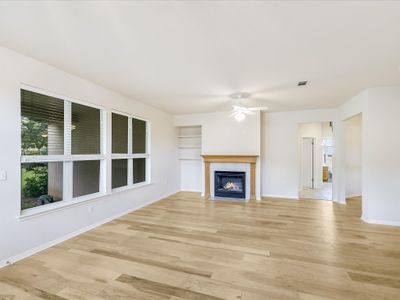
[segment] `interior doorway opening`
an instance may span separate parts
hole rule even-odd
[[[362,114],[360,113],[344,121],[345,143],[344,147],[345,159],[345,193],[346,203],[352,205],[357,205],[362,206]]]
[[[332,200],[332,188],[333,166],[333,122],[315,122],[313,123],[305,123],[299,124],[299,157],[299,198],[303,198],[325,200]]]

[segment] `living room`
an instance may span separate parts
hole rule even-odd
[[[4,141],[0,157],[0,299],[397,299],[400,292],[400,200],[398,190],[400,162],[400,142],[396,135],[400,105],[400,2],[384,1],[1,1],[0,6],[0,138]]]

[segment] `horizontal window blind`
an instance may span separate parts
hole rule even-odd
[[[75,103],[71,103],[72,115],[72,123],[71,127],[72,133],[72,155],[95,154],[100,154],[101,150],[101,146],[100,142],[101,138],[100,129],[100,109],[98,109],[91,107]]]
[[[21,90],[21,155],[64,155],[64,101],[60,99],[40,94],[25,90]]]
[[[132,145],[133,153],[136,154],[146,153],[146,121],[141,120],[133,118],[132,119]]]
[[[112,153],[119,154],[124,154],[128,153],[128,117],[120,114],[112,113]]]

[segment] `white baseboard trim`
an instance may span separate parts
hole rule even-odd
[[[400,221],[389,221],[385,220],[371,219],[363,217],[361,217],[361,221],[362,220],[367,223],[372,224],[381,225],[396,226],[400,226]]]
[[[110,217],[106,218],[95,223],[63,236],[52,241],[48,242],[26,251],[6,259],[0,261],[0,268],[13,264],[16,262],[33,255],[39,252],[49,248],[79,235],[88,231],[104,224],[127,214],[149,205],[159,201],[172,195],[176,194],[178,191],[154,200],[150,201],[149,202],[129,210],[122,212]]]
[[[289,196],[281,195],[267,194],[263,194],[262,197],[269,198],[275,198],[284,199],[299,200],[299,197],[297,196]]]
[[[201,190],[189,189],[181,189],[180,192],[194,192],[201,193],[202,191]]]
[[[347,204],[344,200],[344,202],[336,200],[331,200],[334,202],[341,205],[347,205]]]
[[[360,197],[363,195],[361,194],[350,194],[345,196],[347,197],[345,198],[349,198]]]

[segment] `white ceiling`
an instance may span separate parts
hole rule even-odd
[[[214,1],[118,1],[102,2],[97,1],[45,2],[2,2],[0,4],[0,45],[7,47],[167,111],[175,114],[214,111],[229,109],[230,101],[228,95],[239,91],[252,93],[254,98],[244,103],[248,105],[269,106],[271,110],[287,110],[334,107],[344,102],[363,89],[369,87],[400,84],[400,2],[396,1]],[[296,87],[299,80],[310,80],[309,86]]]

